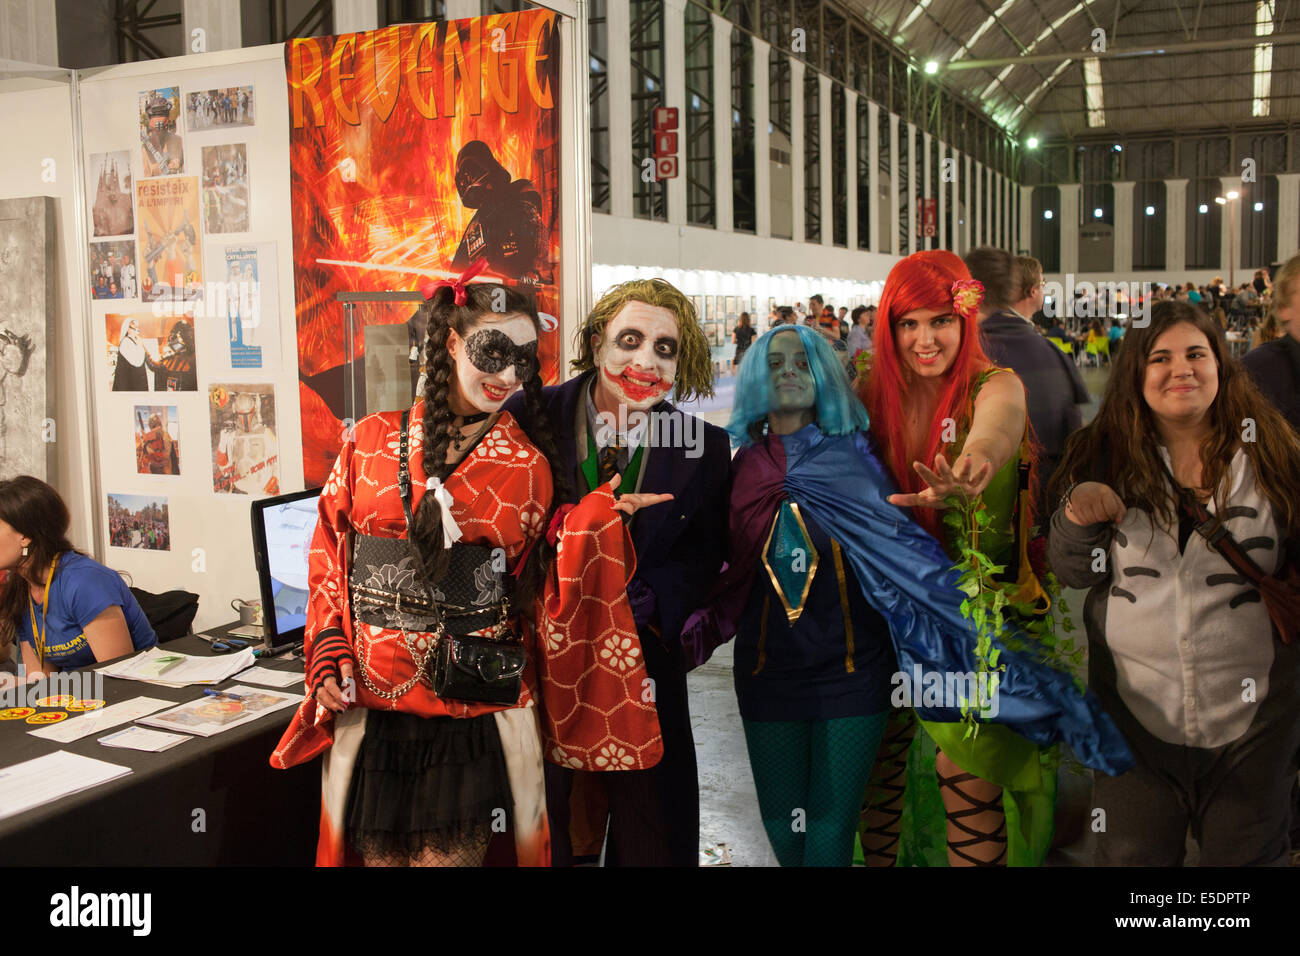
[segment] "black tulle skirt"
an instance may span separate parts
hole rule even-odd
[[[346,827],[353,846],[366,851],[415,855],[429,848],[444,852],[468,841],[482,840],[509,819],[512,799],[501,741],[493,714],[473,718],[421,717],[395,711],[370,711],[349,790]]]

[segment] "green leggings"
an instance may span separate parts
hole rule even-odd
[[[862,799],[888,715],[888,711],[873,715],[817,721],[780,722],[743,720],[743,725],[762,818],[770,842],[781,866],[848,866],[852,863],[855,833]]]

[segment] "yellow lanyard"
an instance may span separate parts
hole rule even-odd
[[[45,637],[48,631],[47,625],[49,592],[58,558],[57,554],[51,563],[45,586],[42,605],[41,627],[38,631],[34,606],[29,594],[29,609],[31,617],[33,636],[38,655],[39,666],[43,671],[45,647]]]

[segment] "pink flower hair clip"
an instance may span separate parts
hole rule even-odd
[[[962,279],[953,283],[951,290],[953,298],[953,311],[964,319],[973,320],[977,315],[979,308],[983,301],[985,291],[982,283],[974,279]]]

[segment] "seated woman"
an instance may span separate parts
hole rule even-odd
[[[1286,422],[1227,355],[1213,320],[1196,306],[1163,301],[1154,305],[1149,325],[1131,329],[1094,422],[1073,435],[1051,492],[1062,499],[1052,519],[1048,554],[1063,584],[1091,590],[1084,610],[1089,642],[1089,682],[1133,749],[1138,766],[1120,777],[1095,779],[1094,812],[1105,811],[1105,825],[1097,834],[1098,865],[1179,866],[1183,860],[1188,830],[1196,837],[1203,866],[1287,865],[1291,795],[1300,740],[1300,645],[1279,642],[1259,592],[1208,540],[1224,528],[1267,574],[1275,574],[1293,552],[1300,521],[1300,444]],[[1197,504],[1214,517],[1207,528]]]
[[[66,536],[70,523],[69,511],[57,492],[49,485],[29,475],[0,481],[0,571],[7,572],[0,588],[0,645],[7,648],[16,637],[20,643],[24,669],[29,680],[54,672],[81,668],[157,645],[157,637],[140,607],[119,574],[73,548]]]
[[[890,500],[899,490],[871,446],[866,417],[824,336],[808,328],[781,326],[758,339],[741,367],[730,433],[742,447],[733,461],[728,564],[705,609],[692,616],[682,634],[684,652],[695,667],[706,660],[714,648],[737,634],[736,683],[764,824],[782,865],[849,864],[862,792],[891,703],[913,707],[926,721],[962,722],[962,701],[934,698],[927,688],[976,671],[975,641],[950,560],[937,540]],[[1121,773],[1133,764],[1122,739],[1093,696],[1076,691],[1069,676],[1037,663],[1035,655],[1006,647],[1023,637],[1010,626],[993,640],[1006,672],[979,720],[989,722],[980,736],[1000,728],[1043,746],[1065,739],[1084,763],[1108,773]]]

